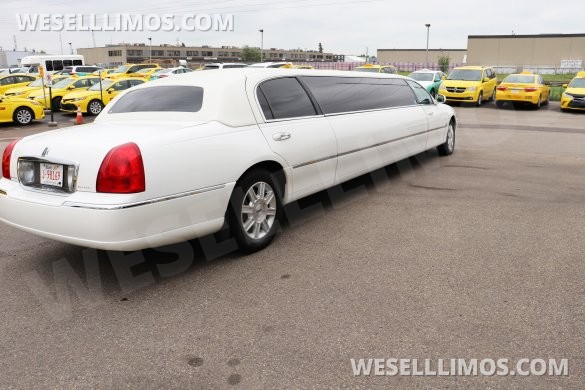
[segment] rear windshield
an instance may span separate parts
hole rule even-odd
[[[535,76],[533,75],[509,75],[501,82],[506,83],[521,83],[530,84],[535,83]]]
[[[156,86],[158,87],[143,88],[130,91],[121,97],[109,111],[109,113],[151,112],[197,112],[201,109],[203,100],[203,88],[190,86]]]

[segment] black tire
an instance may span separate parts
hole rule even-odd
[[[51,106],[54,112],[55,111],[60,111],[61,109],[61,103],[62,97],[56,96],[58,97],[54,97],[51,102]]]
[[[497,90],[498,89],[494,88],[493,92],[490,98],[490,101],[494,101],[495,102],[496,100],[496,96]]]
[[[443,156],[447,156],[453,154],[455,147],[456,123],[452,120],[450,121],[448,130],[445,142],[437,147],[439,155]]]
[[[87,114],[92,115],[98,115],[102,110],[104,106],[102,102],[98,99],[93,99],[88,103],[87,108]]]
[[[13,121],[20,125],[26,125],[31,124],[34,119],[34,113],[30,108],[26,107],[18,107],[14,112],[13,117]]]
[[[476,103],[476,106],[479,107],[482,105],[483,101],[483,91],[480,91],[480,94],[478,95],[478,99]]]
[[[264,169],[255,169],[245,174],[237,183],[232,194],[228,211],[230,230],[242,252],[251,253],[261,250],[270,244],[280,228],[280,222],[283,211],[281,200],[281,189],[275,181],[276,176]],[[266,196],[255,198],[257,202],[251,202],[250,191],[256,196],[260,193],[260,186],[263,182],[266,186]],[[274,203],[269,204],[264,201],[270,197],[268,187],[272,191]],[[243,212],[244,202],[249,203],[249,213]]]
[[[502,101],[496,101],[496,107],[499,108],[503,108],[505,103]]]
[[[541,96],[539,95],[537,103],[534,106],[535,109],[538,110],[540,109],[542,104],[541,101]]]

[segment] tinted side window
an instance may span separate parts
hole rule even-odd
[[[108,111],[110,113],[149,112],[198,112],[202,107],[204,91],[202,87],[182,86],[159,86],[154,87],[131,90],[121,97],[113,107]]]
[[[416,104],[416,100],[413,92],[403,79],[399,79],[343,77],[320,77],[306,76],[301,79],[308,87],[316,99],[324,114],[331,114],[405,106]]]
[[[80,60],[73,60],[73,65],[82,65],[82,61]]]
[[[418,104],[421,104],[426,105],[431,104],[433,100],[432,99],[430,95],[427,91],[426,89],[425,89],[417,83],[411,81],[407,81],[407,82],[412,88],[415,94],[417,101]]]
[[[267,103],[274,119],[282,119],[317,115],[317,113],[309,97],[297,79],[293,77],[287,77],[267,81],[262,83],[259,88],[263,93],[266,98]],[[264,117],[269,118],[266,112]]]
[[[47,71],[51,71],[55,70],[53,68],[53,62],[50,60],[46,60],[45,63],[45,67]]]
[[[71,66],[73,65],[73,61],[71,60],[63,60],[63,65],[66,66]]]

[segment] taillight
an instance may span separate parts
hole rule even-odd
[[[506,91],[507,89],[507,87],[503,86],[499,86],[498,85],[497,90],[502,91]]]
[[[527,92],[535,92],[539,89],[538,88],[530,87],[526,88],[524,88],[524,91]]]
[[[143,161],[140,149],[135,143],[128,143],[116,147],[109,151],[103,161],[99,170],[96,185],[97,192],[104,193],[136,193],[145,191],[145,175]]]
[[[4,151],[2,159],[2,176],[7,179],[11,180],[10,173],[10,164],[13,150],[16,144],[21,139],[17,139],[8,144]]]

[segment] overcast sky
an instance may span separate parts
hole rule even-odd
[[[424,48],[426,44],[426,23],[430,23],[430,48],[466,48],[468,35],[497,34],[585,33],[585,0],[556,1],[542,0],[517,1],[511,0],[495,0],[485,1],[463,0],[440,1],[432,0],[405,1],[381,0],[201,0],[104,0],[94,1],[72,0],[2,0],[0,7],[0,46],[6,51],[14,48],[13,35],[16,35],[19,50],[33,48],[57,54],[61,51],[60,34],[56,32],[19,32],[17,26],[15,13],[81,13],[85,14],[148,13],[181,15],[187,13],[234,13],[234,32],[95,32],[96,44],[102,46],[107,43],[130,42],[148,43],[147,37],[152,36],[154,44],[183,42],[188,46],[209,45],[260,46],[260,27],[265,30],[265,47],[315,49],[321,41],[325,50],[341,54],[363,54],[368,46],[371,56],[379,48]],[[65,53],[69,52],[69,41],[74,48],[93,46],[91,32],[63,32],[61,36]]]

